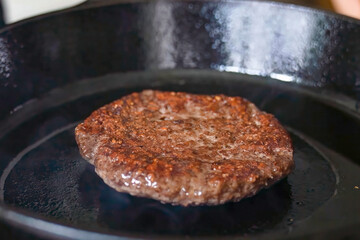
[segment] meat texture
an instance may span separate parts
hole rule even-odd
[[[180,92],[167,92],[147,90],[139,93],[133,93],[102,107],[94,112],[82,123],[77,126],[75,132],[81,155],[95,166],[96,173],[110,186],[118,191],[137,196],[153,198],[165,203],[188,205],[215,205],[230,201],[237,201],[255,194],[263,188],[267,187],[288,175],[294,166],[292,144],[289,135],[273,115],[261,111],[252,103],[240,97],[231,97],[223,95],[199,95]]]

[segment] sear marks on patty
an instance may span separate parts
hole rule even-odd
[[[198,95],[179,92],[167,92],[146,90],[139,93],[133,93],[102,107],[94,112],[82,123],[77,126],[75,132],[80,151],[83,157],[93,164],[98,175],[110,186],[120,192],[126,192],[132,195],[151,198],[176,205],[215,205],[230,201],[237,201],[255,194],[260,190],[287,176],[294,167],[292,142],[287,132],[272,115],[261,111],[252,103],[240,97],[230,97],[222,95]]]

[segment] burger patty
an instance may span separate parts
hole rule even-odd
[[[252,103],[240,97],[231,97],[223,95],[199,95],[180,92],[167,92],[147,90],[139,93],[133,93],[102,107],[94,112],[82,123],[75,128],[76,139],[82,156],[95,166],[96,173],[110,186],[120,192],[125,192],[132,195],[151,198],[176,205],[215,205],[230,201],[237,201],[255,194],[262,188],[267,187],[288,175],[294,167],[292,142],[289,135],[273,115],[261,111]]]

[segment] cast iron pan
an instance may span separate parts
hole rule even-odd
[[[0,32],[0,206],[1,232],[4,237],[19,238],[39,237],[44,238],[109,239],[145,238],[260,239],[303,238],[355,238],[360,236],[360,115],[359,111],[360,85],[360,23],[356,20],[305,8],[272,3],[248,1],[231,2],[179,1],[165,2],[117,3],[106,4],[100,3],[40,17],[7,27]],[[288,130],[294,143],[296,168],[285,180],[249,199],[213,207],[185,207],[166,205],[150,199],[134,197],[112,190],[94,173],[94,169],[79,154],[74,137],[74,127],[98,107],[127,94],[147,88],[209,94],[221,93],[244,97],[256,103],[258,107],[275,115]]]

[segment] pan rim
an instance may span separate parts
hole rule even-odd
[[[143,4],[155,2],[151,0],[111,0],[109,1],[97,1],[93,3],[89,4],[84,3],[71,8],[66,9],[43,14],[32,17],[7,25],[0,29],[0,34],[7,32],[15,28],[20,27],[29,23],[41,21],[47,18],[61,16],[65,14],[75,12],[104,7],[112,6],[116,5],[135,4]],[[176,1],[168,0],[154,0],[157,2],[173,2],[184,3],[188,2],[211,3],[231,3],[236,4],[251,3],[262,4],[272,6],[276,6],[294,11],[298,11],[312,14],[319,13],[326,16],[330,16],[341,20],[357,24],[360,28],[360,19],[357,19],[326,10],[322,9],[318,9],[289,3],[277,2],[270,0],[271,1],[257,0],[244,0],[240,1],[232,0],[223,0],[219,1],[215,0],[174,0]]]

